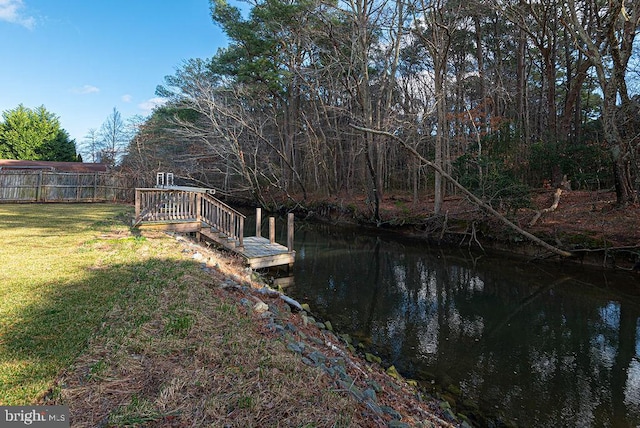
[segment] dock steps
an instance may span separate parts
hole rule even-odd
[[[134,227],[145,229],[167,230],[182,233],[196,233],[197,238],[213,242],[224,249],[242,256],[251,268],[259,269],[285,265],[291,268],[295,260],[295,252],[293,248],[293,214],[289,214],[287,224],[287,246],[275,243],[275,218],[269,217],[269,239],[261,237],[261,208],[256,209],[256,236],[244,237],[244,224],[245,216],[212,196],[212,192],[200,189],[172,186],[161,188],[136,188],[136,195]]]

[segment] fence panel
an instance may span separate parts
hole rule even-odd
[[[133,200],[133,189],[128,187],[124,177],[120,177],[112,173],[80,173],[45,171],[0,170],[0,202],[76,202],[109,201],[125,201],[129,202]]]

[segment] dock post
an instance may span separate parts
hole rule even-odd
[[[255,236],[260,237],[262,233],[261,232],[261,208],[256,208],[256,231]]]
[[[135,218],[134,223],[138,222],[140,220],[141,208],[141,200],[142,196],[139,190],[137,188],[135,191]]]
[[[269,217],[269,239],[271,244],[274,244],[275,242],[275,217]]]
[[[287,247],[289,252],[293,251],[294,245],[294,216],[293,212],[288,214],[287,233]]]

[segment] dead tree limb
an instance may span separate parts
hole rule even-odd
[[[407,150],[423,163],[440,173],[442,177],[448,180],[457,188],[470,198],[476,204],[491,214],[507,226],[531,241],[537,244],[551,252],[562,257],[573,257],[572,253],[553,246],[532,234],[524,230],[509,220],[475,195],[440,167],[422,156],[417,150],[412,147],[401,138],[395,135],[385,131],[361,127],[350,123],[351,127],[357,130],[386,136],[400,143]]]
[[[531,227],[535,225],[542,215],[546,213],[555,211],[557,209],[560,199],[561,195],[563,191],[562,188],[557,188],[554,196],[554,200],[551,206],[542,210],[537,211],[533,219],[529,222],[528,226]]]

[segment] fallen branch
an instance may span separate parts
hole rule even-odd
[[[461,184],[439,166],[425,158],[412,147],[399,137],[388,132],[384,131],[361,127],[350,123],[351,128],[364,132],[387,136],[401,143],[403,147],[419,159],[421,162],[435,170],[471,199],[475,203],[490,213],[507,226],[528,239],[555,254],[564,257],[571,257],[574,255],[571,252],[565,251],[551,245],[541,239],[519,227],[498,212],[492,207],[483,201]]]
[[[640,245],[636,245],[632,246],[609,247],[595,248],[585,248],[575,249],[574,252],[577,253],[591,252],[614,251],[622,251],[626,250],[635,251],[640,250]]]
[[[558,207],[561,195],[563,191],[562,188],[557,188],[554,196],[554,200],[551,206],[542,210],[536,212],[536,214],[530,222],[528,226],[531,227],[535,225],[542,215],[546,213],[555,211]]]

